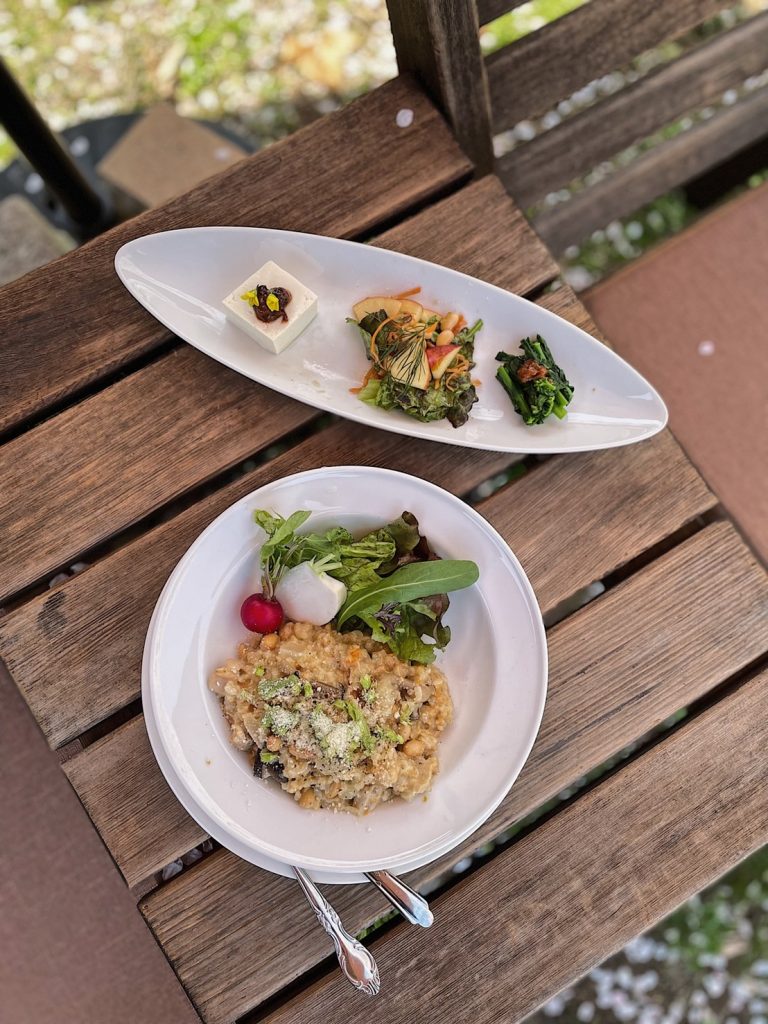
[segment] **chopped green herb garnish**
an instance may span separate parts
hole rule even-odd
[[[361,677],[360,682],[363,690],[366,691],[371,687],[372,683],[370,675],[367,674]]]
[[[265,675],[265,670],[264,666],[258,666],[253,670],[253,674],[258,677],[261,677]]]
[[[266,764],[270,764],[275,762],[279,759],[277,754],[262,750],[259,756],[261,763]]]
[[[380,733],[381,738],[393,744],[397,745],[401,744],[405,741],[402,736],[391,729],[385,728]]]
[[[258,691],[261,698],[268,701],[282,693],[288,693],[296,695],[300,692],[301,684],[297,675],[293,674],[286,677],[275,679],[263,679],[259,682]]]
[[[406,703],[401,704],[400,716],[400,720],[401,724],[407,724],[410,720],[412,712],[411,704]]]
[[[306,681],[303,685],[303,692],[305,698],[311,698],[313,694],[312,685]]]
[[[295,728],[299,720],[299,714],[279,706],[269,706],[262,719],[262,726],[282,738],[287,737],[291,731]]]

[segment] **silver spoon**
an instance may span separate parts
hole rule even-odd
[[[398,877],[387,871],[378,870],[365,873],[368,880],[372,882],[408,922],[427,928],[433,924],[433,915],[426,900]]]
[[[362,944],[345,930],[337,913],[304,870],[295,866],[291,867],[320,924],[333,941],[338,960],[343,973],[354,987],[368,995],[376,995],[381,987],[378,968],[372,955]]]

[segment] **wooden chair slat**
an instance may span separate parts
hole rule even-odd
[[[511,127],[523,119],[541,114],[591,81],[619,68],[644,51],[691,28],[730,5],[730,0],[677,0],[673,3],[638,4],[633,0],[592,0],[581,7],[489,56],[487,65],[494,130],[498,132]]]
[[[477,4],[479,21],[481,26],[485,25],[511,10],[512,10],[529,1],[527,0],[477,0]]]
[[[390,26],[400,73],[414,73],[446,117],[454,136],[470,158],[478,175],[488,174],[493,169],[493,150],[491,132],[491,115],[485,66],[479,43],[478,13],[475,0],[417,0],[387,0]]]
[[[688,112],[719,100],[727,89],[739,87],[747,78],[764,70],[768,50],[768,16],[766,12],[703,45],[617,93],[602,100],[556,127],[517,147],[498,161],[498,171],[520,206],[527,207],[569,183],[635,142],[644,138]]]
[[[712,117],[650,150],[599,183],[576,194],[569,200],[539,214],[534,221],[535,228],[554,252],[562,252],[568,245],[579,243],[594,230],[603,227],[612,220],[628,215],[670,189],[687,181],[762,137],[768,115],[768,88],[762,88],[733,106],[725,108]]]
[[[0,300],[0,430],[4,430],[79,391],[165,341],[170,335],[125,290],[114,273],[113,255],[122,243],[146,233],[188,226],[234,224],[284,228],[345,237],[359,237],[446,190],[471,174],[471,167],[442,118],[412,79],[403,75],[353,103],[209,179],[195,189],[112,230],[83,247],[1,289]],[[414,111],[413,123],[405,129],[394,122],[400,108]],[[350,201],[350,182],[355,182],[354,201]]]
[[[768,782],[768,728],[763,711],[768,695],[768,672],[763,671],[543,824],[434,902],[435,922],[427,941],[408,925],[400,925],[372,944],[387,994],[366,1004],[366,1020],[390,1024],[428,1015],[437,1000],[461,1007],[461,1019],[484,1022],[519,1020],[717,878],[768,840],[764,790]],[[360,1004],[336,971],[331,973],[265,1018],[271,1024],[291,1024],[354,1019]],[[720,757],[726,736],[728,755]],[[258,908],[267,916],[272,907]]]
[[[0,448],[0,492],[14,494],[23,516],[13,509],[0,510],[0,599],[37,580],[173,498],[268,445],[318,415],[317,411],[274,394],[184,346]],[[525,293],[551,279],[558,269],[497,180],[490,178],[461,191],[465,199],[447,198],[381,236],[382,245],[434,255],[451,266],[467,266],[481,274],[488,271],[496,282]],[[477,221],[463,232],[456,227],[458,211],[468,209]],[[170,467],[157,473],[156,466]]]
[[[644,457],[617,460],[604,454],[579,458],[573,471],[570,458],[552,461],[478,506],[505,536],[529,572],[543,609],[550,611],[577,590],[633,558],[713,504],[712,499],[669,435],[632,450],[632,456],[645,451]],[[67,679],[67,702],[60,700],[60,687],[51,682],[41,686],[42,665],[51,663],[52,643],[39,628],[41,609],[32,607],[10,635],[0,621],[0,634],[11,656],[8,660],[27,699],[47,733],[74,714],[83,719],[106,711],[103,694],[123,704],[138,695],[142,642],[153,603],[163,584],[170,566],[210,514],[210,507],[201,515],[179,517],[95,568],[90,586],[86,574],[61,591],[73,590],[59,609],[65,617],[69,605],[78,609],[77,627],[56,638],[59,663]],[[172,835],[154,849],[148,848],[141,831],[128,835],[109,800],[116,798],[129,803],[127,793],[134,790],[136,807],[141,807],[145,790],[163,798],[158,808],[147,805],[146,812],[162,817],[167,811],[168,793],[155,782],[145,787],[140,776],[146,766],[155,771],[145,754],[137,756],[138,783],[132,787],[125,772],[121,791],[111,790],[110,770],[98,766],[114,760],[108,738],[101,747],[88,748],[81,758],[71,759],[69,770],[77,773],[76,786],[130,882],[177,856],[178,845]],[[600,529],[595,513],[595,493],[605,495],[608,525],[614,520],[613,507],[634,507],[633,527],[611,539],[611,527]],[[323,448],[330,464],[347,462],[350,448],[360,442],[358,427],[348,427]],[[128,603],[114,586],[111,598],[105,578],[124,581],[129,569],[139,582],[135,596]],[[401,468],[402,461],[392,461],[396,448],[369,448],[369,461]],[[549,527],[537,525],[544,508],[571,508],[571,514]],[[435,482],[448,482],[443,474],[448,471],[448,459],[431,467]],[[104,635],[106,621],[108,634],[121,637],[105,647],[93,641]],[[303,468],[304,456],[295,448],[287,457],[299,457],[297,468]],[[669,481],[667,498],[660,495],[660,481]],[[468,474],[477,452],[462,461]],[[149,826],[148,833],[162,832],[162,824]],[[93,774],[87,765],[95,757]],[[563,562],[560,570],[550,564]]]
[[[550,632],[551,675],[549,696],[540,736],[521,777],[490,821],[449,856],[410,875],[418,885],[447,871],[451,865],[505,829],[680,709],[747,664],[762,647],[754,629],[768,610],[768,581],[730,525],[719,523],[704,530]],[[329,955],[327,941],[316,927],[294,882],[264,874],[222,850],[187,875],[163,887],[144,902],[142,909],[198,1008],[208,1022],[228,1021],[254,1006]],[[359,931],[383,912],[380,898],[371,886],[334,890],[334,904],[350,930]],[[261,940],[260,956],[245,973],[235,954],[256,927]],[[728,595],[716,584],[726,567],[739,584]],[[403,998],[411,986],[397,984],[392,973],[392,999]],[[434,966],[435,952],[431,935],[424,954]],[[542,932],[550,942],[552,928]],[[484,892],[495,891],[483,881]]]

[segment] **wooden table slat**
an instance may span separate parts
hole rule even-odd
[[[400,223],[374,239],[375,244],[458,270],[492,284],[525,295],[550,281],[558,275],[559,267],[497,177],[490,174],[458,191],[434,206]]]
[[[193,190],[123,224],[81,248],[1,289],[0,309],[0,431],[26,419],[156,347],[169,333],[126,292],[114,272],[113,257],[120,245],[141,235],[180,227],[235,224],[290,229],[344,237],[360,237],[464,180],[473,169],[439,114],[412,79],[402,75],[347,106],[207,180]],[[414,111],[411,126],[400,129],[395,119],[400,108]]]
[[[480,1024],[520,1019],[768,841],[765,793],[768,782],[768,724],[763,710],[768,700],[768,671],[764,671],[732,693],[528,835],[434,902],[435,924],[427,938],[403,924],[372,944],[381,972],[384,995],[366,1004],[366,1021],[407,1024],[416,1018],[430,1024],[444,1020],[447,993],[463,1018]],[[360,1000],[335,970],[265,1019],[274,1024],[355,1020],[360,1012]]]
[[[551,682],[541,733],[517,784],[489,821],[457,850],[409,877],[420,883],[444,873],[450,866],[663,721],[674,712],[709,691],[758,656],[766,643],[760,627],[768,614],[768,581],[729,523],[711,525],[550,632]],[[142,908],[187,988],[208,1022],[228,1021],[278,990],[328,954],[327,942],[320,931],[312,928],[300,894],[291,882],[264,874],[223,851],[186,876],[167,885],[145,901]],[[334,903],[349,928],[359,931],[381,913],[382,903],[370,886],[334,890]],[[255,926],[263,940],[261,957],[246,977],[239,971],[235,953]],[[726,571],[734,590],[726,593],[715,584]],[[435,960],[432,934],[422,941]],[[393,979],[392,991],[403,990]]]
[[[397,436],[340,423],[329,445],[324,434],[314,437],[142,537],[57,590],[37,597],[0,622],[0,652],[50,741],[57,746],[138,697],[141,648],[151,609],[171,568],[203,526],[239,496],[272,479],[303,468],[359,462],[415,472],[452,489],[465,490],[510,462],[509,457],[457,450],[428,442],[403,444]],[[612,451],[555,459],[540,466],[517,483],[480,504],[479,509],[508,540],[531,575],[542,607],[547,611],[579,589],[626,563],[715,504],[716,500],[668,433],[626,450],[618,460]],[[67,679],[67,701],[60,700],[61,675]],[[541,514],[548,508],[560,510],[558,517]]]

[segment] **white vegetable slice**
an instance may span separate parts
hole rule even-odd
[[[286,572],[275,589],[275,596],[282,607],[285,615],[290,620],[318,625],[323,625],[331,621],[345,602],[348,588],[341,582],[336,580],[324,572],[317,574],[308,562],[304,562]]]

